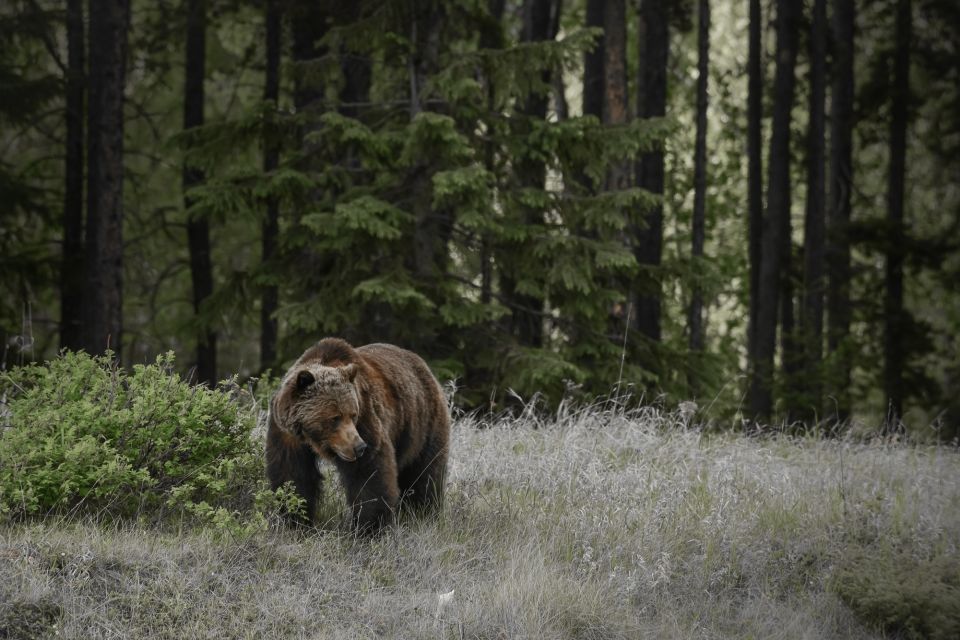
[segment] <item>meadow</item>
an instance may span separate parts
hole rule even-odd
[[[335,482],[329,484],[317,529],[303,535],[276,527],[243,536],[173,521],[161,525],[89,515],[36,518],[0,524],[0,637],[15,638],[795,638],[959,637],[960,629],[960,457],[956,449],[881,441],[704,433],[688,423],[689,415],[601,404],[582,410],[563,410],[546,420],[531,414],[486,421],[464,415],[455,421],[446,506],[439,518],[401,518],[401,523],[375,539],[355,539],[340,523],[343,506]]]

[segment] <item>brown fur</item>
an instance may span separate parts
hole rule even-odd
[[[339,472],[351,506],[353,527],[362,531],[373,531],[393,521],[399,506],[438,507],[442,502],[449,442],[450,419],[442,391],[424,361],[416,354],[388,344],[371,344],[355,349],[343,340],[328,337],[307,350],[287,372],[271,402],[267,441],[267,474],[274,489],[289,481],[306,502],[307,512],[300,524],[311,524],[322,479],[317,467],[318,456],[333,463]]]

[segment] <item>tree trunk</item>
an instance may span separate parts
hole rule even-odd
[[[266,54],[264,100],[274,103],[272,108],[276,109],[279,96],[279,73],[281,50],[282,16],[278,0],[267,0],[265,15],[266,34],[265,38]],[[278,322],[275,316],[279,300],[279,293],[277,285],[269,285],[262,291],[261,308],[260,369],[264,371],[277,363]],[[266,216],[261,228],[262,252],[262,262],[268,265],[275,255],[279,230],[279,210],[277,200],[272,197],[267,203]],[[263,165],[264,173],[269,174],[277,168],[279,159],[279,145],[271,134],[264,138]]]
[[[849,392],[851,365],[849,356],[843,346],[849,336],[851,319],[850,285],[851,275],[851,260],[848,229],[851,217],[852,166],[853,129],[855,125],[854,106],[854,40],[855,0],[835,0],[832,20],[833,72],[831,99],[830,201],[827,256],[829,275],[829,286],[827,294],[828,349],[836,364],[836,371],[831,377],[832,419],[839,423],[849,419],[850,407]]]
[[[826,0],[814,0],[810,37],[810,90],[807,150],[807,196],[804,235],[804,275],[802,328],[803,344],[803,361],[802,380],[805,394],[803,412],[808,421],[820,419],[822,412],[822,394],[821,371],[823,341],[825,237],[825,110],[826,29]]]
[[[757,310],[759,306],[759,281],[761,257],[763,220],[762,135],[763,103],[763,74],[761,33],[762,35],[762,13],[760,0],[750,0],[749,15],[748,89],[747,130],[748,180],[748,237],[749,283],[748,356],[750,366],[755,361],[756,343]]]
[[[604,89],[604,71],[605,49],[604,43],[605,37],[601,35],[593,49],[585,54],[583,88],[583,101],[582,110],[584,115],[592,115],[599,119],[603,117]],[[586,0],[586,27],[604,28],[604,14],[605,0]]]
[[[700,273],[697,264],[703,258],[705,238],[706,156],[706,150],[709,66],[710,10],[709,0],[698,0],[698,63],[696,133],[694,157],[694,201],[692,223],[692,256],[695,274]],[[694,282],[688,319],[689,347],[694,356],[704,350],[703,291],[698,275],[694,275]],[[696,366],[690,370],[689,383],[693,396],[697,395],[700,386]]]
[[[482,49],[502,49],[504,41],[502,22],[505,4],[505,0],[488,0],[487,4],[490,17],[490,22],[487,28],[481,33],[480,44]],[[492,298],[493,274],[493,260],[491,242],[488,232],[481,232],[480,243],[481,304],[489,305]],[[488,140],[485,144],[485,167],[493,176],[495,172],[496,156],[496,149],[492,140]],[[495,110],[495,94],[492,79],[488,77],[484,79],[487,84],[487,112],[492,114]]]
[[[522,346],[539,347],[543,346],[543,301],[535,296],[517,293],[515,283],[522,274],[516,273],[516,255],[526,250],[526,247],[509,247],[505,259],[499,261],[503,267],[500,279],[502,297],[511,310],[511,332]],[[552,40],[555,36],[553,29],[553,10],[554,0],[525,0],[522,6],[522,25],[520,38],[522,42],[542,42]],[[544,189],[546,174],[544,162],[528,157],[519,157],[516,162],[515,172],[522,188]],[[532,120],[542,120],[546,118],[549,99],[547,95],[530,94],[519,111],[528,119],[526,123],[521,122],[519,126],[524,127]],[[523,214],[524,223],[533,226],[543,225],[543,211],[528,209]],[[545,70],[540,78],[545,83],[550,84],[552,74]]]
[[[798,418],[798,386],[802,344],[798,339],[796,308],[796,285],[799,279],[797,273],[798,269],[794,256],[794,246],[792,240],[792,221],[788,216],[783,232],[782,264],[781,269],[779,298],[780,302],[780,332],[779,332],[783,380],[785,412],[785,421],[792,425]]]
[[[86,236],[86,262],[87,290],[85,298],[86,336],[85,343],[88,353],[99,354],[109,348],[120,360],[122,347],[123,232],[124,122],[123,111],[129,4],[128,0],[90,0],[89,11],[90,42],[97,45],[90,47],[89,70],[87,221]]]
[[[290,19],[291,41],[291,55],[294,62],[294,84],[293,99],[295,110],[299,112],[318,108],[317,104],[323,97],[323,87],[318,85],[315,79],[306,76],[299,64],[315,60],[326,53],[326,49],[317,46],[317,42],[324,36],[328,28],[329,17],[325,6],[309,0],[295,0],[283,5],[289,8],[288,14]],[[304,135],[313,129],[307,125]]]
[[[184,131],[203,125],[204,119],[205,35],[206,23],[206,0],[189,0],[188,4],[185,67],[184,112]],[[213,292],[213,280],[209,223],[206,219],[196,218],[189,213],[191,201],[186,192],[204,181],[203,172],[184,163],[182,178],[185,208],[188,212],[187,229],[194,311],[200,317],[203,303]],[[216,360],[217,334],[211,329],[199,327],[197,338],[196,365],[196,381],[213,387],[217,383]]]
[[[668,2],[642,1],[639,6],[638,43],[639,48],[637,118],[663,117],[666,113],[667,69],[669,43]],[[659,342],[661,338],[661,284],[658,275],[653,275],[647,282],[639,283],[633,327],[652,342]],[[663,208],[659,205],[645,214],[645,226],[637,231],[635,257],[643,269],[655,271],[661,266],[663,233]],[[643,154],[636,168],[636,185],[660,197],[664,192],[664,157],[662,149]],[[653,368],[656,363],[646,363]]]
[[[61,271],[61,302],[60,349],[78,350],[83,347],[84,248],[83,241],[83,179],[84,175],[83,134],[85,71],[85,44],[83,14],[83,0],[66,0],[66,19],[67,55],[65,121],[65,180],[63,222],[63,237]]]
[[[762,421],[771,418],[773,407],[772,390],[779,296],[784,262],[784,249],[787,245],[790,219],[790,125],[795,86],[795,67],[798,44],[798,13],[800,6],[793,0],[777,0],[777,62],[774,89],[773,118],[769,157],[767,207],[763,228],[758,299],[755,352],[748,397],[748,410],[750,419]]]
[[[891,112],[889,180],[888,191],[888,228],[886,278],[884,357],[884,383],[888,409],[887,430],[891,432],[900,430],[903,413],[903,369],[906,363],[902,337],[904,320],[903,295],[905,162],[906,158],[906,138],[909,116],[908,110],[910,98],[909,79],[912,27],[911,0],[898,0],[896,15],[896,44]]]

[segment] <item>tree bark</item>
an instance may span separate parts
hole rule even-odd
[[[709,0],[698,0],[698,62],[696,133],[694,156],[694,200],[692,222],[692,256],[695,274],[700,272],[696,264],[703,258],[705,239],[705,205],[707,181],[706,176],[706,151],[709,67],[710,10]],[[702,353],[704,348],[703,299],[703,289],[697,275],[695,275],[688,318],[689,348],[694,355]],[[700,386],[696,368],[690,370],[689,383],[693,396],[697,395]]]
[[[516,255],[525,249],[515,246],[509,248],[506,256],[500,262],[503,268],[500,275],[501,291],[504,300],[511,310],[511,332],[521,346],[534,347],[543,347],[543,299],[516,292],[516,282],[522,274],[516,273]],[[522,6],[522,25],[520,38],[522,42],[542,42],[554,39],[553,22],[554,0],[525,0]],[[545,185],[546,171],[543,161],[528,157],[519,157],[516,162],[515,172],[522,188],[543,189]],[[519,125],[527,130],[532,120],[542,120],[546,118],[549,100],[548,95],[530,94],[519,111],[528,121]],[[538,226],[543,224],[543,213],[538,210],[527,209],[523,214],[524,224]],[[545,70],[540,78],[544,83],[550,84],[552,74]]]
[[[888,225],[885,308],[884,364],[884,383],[888,409],[887,432],[900,431],[903,413],[903,369],[906,363],[902,335],[904,324],[903,296],[904,222],[906,139],[909,117],[908,113],[910,98],[909,80],[912,28],[911,0],[898,0],[896,14],[896,43],[890,129],[890,152],[888,198]]]
[[[60,349],[77,350],[83,347],[84,248],[83,239],[83,188],[84,166],[83,126],[85,85],[85,40],[83,16],[83,0],[66,0],[67,67],[65,81],[66,89],[65,120],[65,179],[63,221],[63,238],[61,268],[61,292]]]
[[[757,321],[757,309],[759,305],[759,280],[762,244],[763,212],[762,143],[763,95],[762,33],[762,13],[760,0],[750,0],[749,13],[748,91],[747,128],[748,182],[748,235],[749,283],[748,356],[751,366],[755,359],[755,337]]]
[[[85,343],[88,353],[99,354],[110,348],[118,360],[122,356],[123,238],[124,120],[123,116],[125,72],[129,15],[129,0],[90,0],[89,11],[90,42],[97,45],[90,47],[89,69],[87,210],[86,245],[86,270],[87,290],[85,298],[86,336]]]
[[[490,22],[481,34],[480,40],[481,49],[502,49],[504,42],[503,26],[502,24],[505,5],[505,0],[487,0],[487,5],[490,16]],[[481,232],[480,243],[481,304],[488,305],[492,300],[493,274],[493,257],[492,244],[488,232]],[[495,170],[496,160],[496,148],[493,140],[487,140],[484,145],[485,159],[485,167],[493,175]],[[492,114],[495,110],[495,93],[491,78],[485,78],[487,93],[487,99],[486,110]]]
[[[668,3],[645,0],[640,3],[638,27],[638,44],[639,48],[637,118],[664,117],[666,108],[667,72],[669,41]],[[633,316],[633,328],[653,342],[661,341],[661,297],[659,276],[654,274],[645,282],[640,284]],[[635,257],[643,269],[655,272],[661,266],[663,235],[663,208],[658,204],[644,216],[645,226],[637,231]],[[642,155],[636,167],[636,185],[655,195],[662,196],[664,192],[664,152],[659,149]]]
[[[843,347],[849,335],[851,319],[850,284],[851,276],[851,259],[848,229],[851,218],[852,166],[853,131],[855,125],[854,104],[854,40],[855,0],[834,0],[832,21],[833,69],[830,124],[830,199],[827,255],[829,278],[827,295],[828,349],[836,364],[836,370],[831,377],[832,419],[840,424],[849,418],[850,408],[849,392],[851,365],[849,356]]]
[[[605,36],[601,35],[593,49],[585,54],[583,86],[583,99],[582,110],[584,115],[592,115],[599,119],[603,118],[603,107],[605,91],[604,84]],[[604,14],[605,0],[586,0],[586,27],[604,28]]]
[[[281,52],[282,16],[279,0],[267,0],[265,15],[266,34],[265,39],[266,56],[265,73],[264,100],[272,103],[276,110],[279,96],[279,72]],[[262,372],[277,364],[278,321],[275,316],[279,301],[279,290],[275,284],[263,288],[261,304],[260,368]],[[272,198],[267,202],[266,216],[261,227],[261,236],[262,262],[268,265],[275,256],[279,231],[279,208],[276,199]],[[265,174],[269,174],[277,168],[279,160],[279,143],[269,134],[264,140],[263,169]]]
[[[764,219],[756,316],[755,350],[748,395],[749,418],[760,421],[771,418],[773,407],[772,390],[779,296],[784,262],[784,255],[790,219],[790,125],[795,86],[795,67],[798,44],[799,3],[794,0],[777,0],[777,62],[774,86],[773,118],[769,157],[767,207]]]
[[[810,37],[810,85],[807,151],[807,196],[804,235],[804,275],[802,328],[803,344],[803,364],[802,377],[805,394],[803,412],[808,421],[820,419],[822,412],[822,390],[821,373],[823,344],[825,235],[825,86],[827,30],[826,0],[814,0]]]
[[[206,24],[206,0],[189,0],[187,7],[187,21],[183,128],[187,130],[204,125],[205,36]],[[213,294],[213,274],[209,222],[191,215],[189,209],[192,203],[187,193],[189,189],[203,182],[204,178],[203,172],[184,163],[182,178],[185,208],[188,212],[187,230],[194,312],[199,318],[204,301]],[[217,381],[216,361],[217,335],[212,329],[202,327],[198,329],[196,352],[196,381],[213,387]]]

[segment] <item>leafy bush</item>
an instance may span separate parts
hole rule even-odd
[[[0,417],[0,510],[15,517],[61,511],[127,515],[162,514],[173,510],[194,515],[224,527],[262,525],[262,515],[252,521],[246,516],[271,506],[277,499],[263,489],[262,448],[251,436],[259,410],[252,399],[241,405],[229,390],[190,386],[173,371],[173,353],[158,357],[154,364],[134,366],[132,373],[118,367],[110,356],[93,357],[83,353],[67,353],[49,362],[15,369],[0,376],[0,393],[5,400]]]

